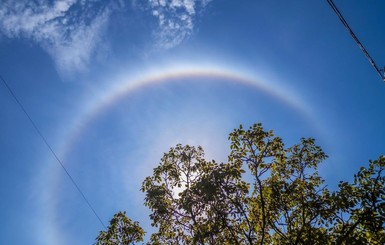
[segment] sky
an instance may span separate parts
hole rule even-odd
[[[329,157],[320,167],[320,173],[332,189],[341,180],[351,181],[354,174],[361,166],[385,153],[385,85],[338,19],[325,0],[316,1],[204,0],[33,0],[2,0],[0,6],[0,75],[5,80],[49,145],[45,143],[4,84],[0,84],[0,244],[93,244],[102,226],[49,148],[51,148],[93,207],[103,223],[107,225],[114,213],[124,210],[131,219],[139,221],[148,233],[152,231],[149,210],[143,206],[143,194],[139,190],[144,177],[151,175],[163,154],[178,143],[204,147],[207,159],[226,161],[229,150],[228,134],[241,124],[247,127],[260,121],[267,130],[272,129],[289,146],[298,142],[301,137],[313,137]],[[380,68],[385,64],[384,1],[369,1],[334,0],[336,5]]]

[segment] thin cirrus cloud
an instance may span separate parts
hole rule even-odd
[[[211,0],[149,0],[149,4],[151,8],[152,15],[158,19],[159,26],[159,30],[155,32],[158,40],[156,44],[158,47],[167,49],[174,47],[178,45],[184,40],[190,36],[194,30],[194,20],[199,13],[206,7]]]
[[[96,7],[96,1],[61,0],[52,2],[47,0],[29,1],[18,1],[6,0],[0,7],[0,28],[4,35],[10,38],[24,38],[32,40],[44,49],[53,59],[59,71],[64,73],[81,71],[85,70],[95,49],[104,28],[108,22],[111,9],[110,5],[101,5]]]
[[[48,53],[54,61],[59,72],[63,74],[68,74],[86,71],[90,61],[103,39],[106,28],[110,21],[111,14],[115,11],[122,11],[130,4],[126,4],[127,0],[106,1],[100,0],[58,0],[54,1],[44,0],[31,1],[27,0],[18,1],[4,0],[0,6],[0,33],[9,38],[23,38],[31,40],[36,43]],[[146,11],[151,11],[152,16],[158,21],[158,28],[154,31],[155,47],[161,49],[168,49],[176,46],[191,35],[194,29],[194,23],[197,13],[201,12],[211,0],[148,0],[144,2]]]

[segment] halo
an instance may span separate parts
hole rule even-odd
[[[105,111],[118,101],[124,97],[128,97],[133,93],[143,88],[158,84],[165,84],[171,81],[176,81],[186,79],[201,79],[205,78],[214,79],[220,79],[228,81],[234,81],[237,83],[254,87],[255,89],[267,94],[276,99],[288,105],[310,120],[312,119],[312,113],[310,109],[294,92],[287,88],[281,87],[273,83],[267,83],[251,75],[239,74],[239,73],[227,70],[200,68],[185,68],[168,71],[149,72],[149,75],[136,77],[129,79],[123,79],[111,88],[107,89],[107,92],[95,101],[87,108],[76,125],[71,131],[69,139],[62,151],[66,152],[72,143],[81,133],[83,129],[98,117],[101,113]]]
[[[81,135],[85,128],[100,116],[104,112],[110,108],[117,102],[124,98],[128,97],[141,89],[160,84],[166,84],[171,81],[175,81],[187,79],[202,79],[204,78],[229,81],[233,81],[238,84],[250,86],[282,102],[288,105],[310,122],[316,129],[315,121],[309,108],[296,94],[288,89],[273,83],[268,83],[251,74],[235,72],[228,69],[198,68],[184,68],[182,69],[174,69],[155,72],[148,72],[147,75],[121,79],[110,88],[106,89],[104,93],[85,107],[82,114],[73,127],[68,131],[70,132],[65,140],[60,152],[61,159],[64,163],[74,144]],[[51,176],[56,183],[50,185],[46,198],[52,200],[55,193],[55,186],[60,183],[59,168],[53,169],[52,167]],[[51,205],[47,211],[52,213],[54,217],[56,213],[55,203]],[[59,233],[54,231],[55,229],[53,224],[49,224],[55,235]],[[50,219],[47,223],[52,223]],[[52,164],[51,166],[57,166]]]

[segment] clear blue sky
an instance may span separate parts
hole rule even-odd
[[[248,126],[261,121],[266,129],[273,129],[289,145],[297,142],[302,137],[314,137],[330,157],[319,170],[332,188],[341,179],[349,181],[360,166],[385,153],[385,85],[348,34],[325,0],[314,1],[204,0],[117,0],[111,1],[49,0],[3,0],[0,6],[0,74],[5,79],[106,225],[118,210],[125,210],[130,218],[139,221],[147,231],[151,232],[148,208],[142,207],[143,195],[139,190],[142,180],[151,173],[164,152],[177,143],[203,145],[208,157],[225,162],[228,149],[227,133],[241,124]],[[0,244],[92,244],[99,231],[103,228],[3,84],[0,84]],[[336,4],[366,48],[381,68],[385,63],[384,1],[369,1],[334,0]]]

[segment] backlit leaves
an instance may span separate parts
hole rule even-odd
[[[286,147],[281,138],[274,135],[273,131],[265,131],[261,124],[255,124],[247,130],[241,126],[229,134],[230,150],[227,163],[219,163],[205,160],[203,149],[199,147],[177,145],[164,155],[152,174],[143,181],[141,191],[145,193],[144,203],[152,212],[150,216],[153,225],[157,230],[150,238],[149,244],[347,244],[385,244],[385,156],[370,162],[368,167],[362,167],[354,177],[353,183],[341,181],[337,190],[329,190],[317,170],[319,165],[328,157],[312,138],[302,138],[298,144]],[[117,237],[114,232],[123,238],[118,239],[132,242],[140,241],[144,233],[136,223],[123,219],[132,229],[116,229],[112,222],[107,233],[102,232],[97,239],[105,241],[116,241]],[[120,243],[97,243],[101,244],[122,244]]]

